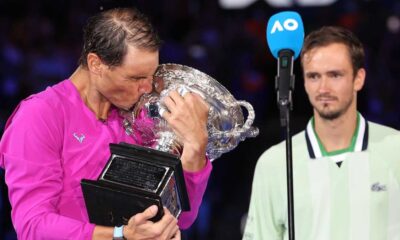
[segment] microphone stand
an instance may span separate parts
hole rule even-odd
[[[293,183],[293,172],[292,145],[292,141],[290,127],[290,112],[292,109],[292,92],[294,89],[294,85],[295,77],[293,73],[293,51],[284,49],[279,52],[278,65],[278,73],[275,80],[275,85],[277,92],[277,100],[280,113],[280,119],[281,127],[285,127],[286,133],[286,163],[287,185],[288,219],[288,234],[289,240],[295,240],[294,210]]]

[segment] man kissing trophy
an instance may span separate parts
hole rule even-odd
[[[154,76],[154,88],[152,93],[143,95],[131,111],[120,111],[124,119],[123,124],[127,134],[131,135],[137,142],[141,142],[142,146],[131,145],[126,143],[110,144],[111,156],[105,168],[97,181],[89,180],[82,180],[82,186],[90,220],[95,223],[110,226],[114,226],[125,223],[130,216],[154,204],[159,207],[158,215],[152,220],[156,221],[161,218],[164,206],[177,218],[182,211],[190,210],[183,174],[182,167],[179,157],[182,150],[182,144],[162,116],[167,109],[162,103],[162,99],[174,89],[183,96],[188,92],[192,92],[201,96],[209,104],[209,111],[207,124],[208,140],[206,151],[207,158],[212,161],[235,148],[242,141],[248,137],[257,137],[258,129],[252,126],[255,116],[253,108],[247,101],[237,101],[223,85],[203,72],[187,66],[176,64],[160,64]],[[244,121],[242,107],[247,110],[247,120]]]

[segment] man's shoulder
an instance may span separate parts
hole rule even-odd
[[[47,87],[46,89],[40,92],[31,95],[25,99],[23,100],[26,101],[31,101],[46,102],[51,105],[57,103],[58,101],[62,101],[63,98],[71,94],[70,84],[69,80],[64,80],[52,86]]]
[[[383,131],[385,133],[399,133],[400,131],[391,127],[377,123],[370,121],[368,121],[368,123],[371,129],[377,130],[379,131]]]
[[[394,141],[398,144],[400,144],[400,131],[391,127],[368,121],[369,128],[370,142],[390,142]]]
[[[272,146],[265,151],[263,152],[258,161],[258,165],[279,166],[283,164],[286,164],[285,157],[286,159],[286,140],[284,140]],[[306,147],[305,135],[304,130],[303,130],[292,137],[292,146],[293,152],[298,152],[298,149]]]
[[[35,109],[41,113],[45,112],[52,111],[60,112],[62,108],[65,108],[68,103],[67,99],[74,95],[72,91],[73,90],[71,84],[70,80],[64,80],[52,86],[47,87],[46,89],[40,92],[33,94],[22,100],[16,110],[20,111],[23,109]]]
[[[371,158],[379,161],[379,165],[386,164],[388,171],[394,173],[398,180],[396,181],[400,181],[400,159],[398,155],[398,151],[400,148],[400,131],[390,127],[383,125],[375,123],[369,122],[370,129],[370,133],[368,149],[370,150]]]
[[[399,158],[397,153],[400,148],[400,132],[393,128],[379,124],[371,122],[369,122],[369,136],[368,147],[369,151],[373,158],[384,160],[390,164],[389,166],[394,166],[397,170],[399,165]],[[390,167],[388,168],[394,168]]]
[[[264,154],[274,154],[282,152],[286,152],[286,140],[284,140],[280,142],[279,143],[272,146],[265,151]],[[304,130],[292,136],[292,144],[293,148],[295,148],[305,143],[305,132]]]
[[[38,93],[29,96],[20,102],[16,108],[9,118],[6,124],[6,128],[13,122],[17,121],[28,122],[32,123],[36,119],[40,119],[51,118],[51,116],[59,115],[63,111],[61,110],[65,104],[63,101],[63,94],[59,94],[62,92],[65,92],[65,81],[63,81]]]

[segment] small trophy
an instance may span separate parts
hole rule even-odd
[[[167,108],[160,102],[173,90],[177,90],[182,96],[187,92],[193,92],[199,94],[210,106],[207,125],[209,137],[206,152],[207,157],[212,161],[236,147],[238,143],[248,137],[254,137],[258,135],[258,129],[252,126],[255,114],[251,105],[244,101],[238,101],[231,95],[229,91],[213,78],[191,67],[175,64],[162,64],[157,69],[154,79],[154,91],[150,94],[143,95],[132,111],[119,111],[124,119],[123,123],[126,133],[142,144],[142,147],[123,143],[110,145],[112,155],[97,181],[83,179],[81,183],[89,218],[92,223],[108,226],[116,226],[127,223],[130,217],[154,204],[159,207],[158,215],[151,220],[158,221],[163,216],[163,206],[167,208],[175,217],[179,217],[181,212],[190,210],[190,208],[181,162],[179,158],[182,151],[182,144],[168,124],[162,117],[162,113]],[[241,107],[246,108],[248,113],[247,119],[245,122]]]

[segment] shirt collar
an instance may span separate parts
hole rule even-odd
[[[363,118],[361,114],[358,113],[357,129],[354,136],[353,135],[354,141],[354,147],[351,152],[358,152],[365,151],[368,146],[368,122]],[[313,124],[313,118],[308,123],[305,131],[305,135],[308,151],[310,158],[314,159],[316,158],[320,158],[324,156],[323,152],[324,152],[319,143],[318,137],[315,132]]]

